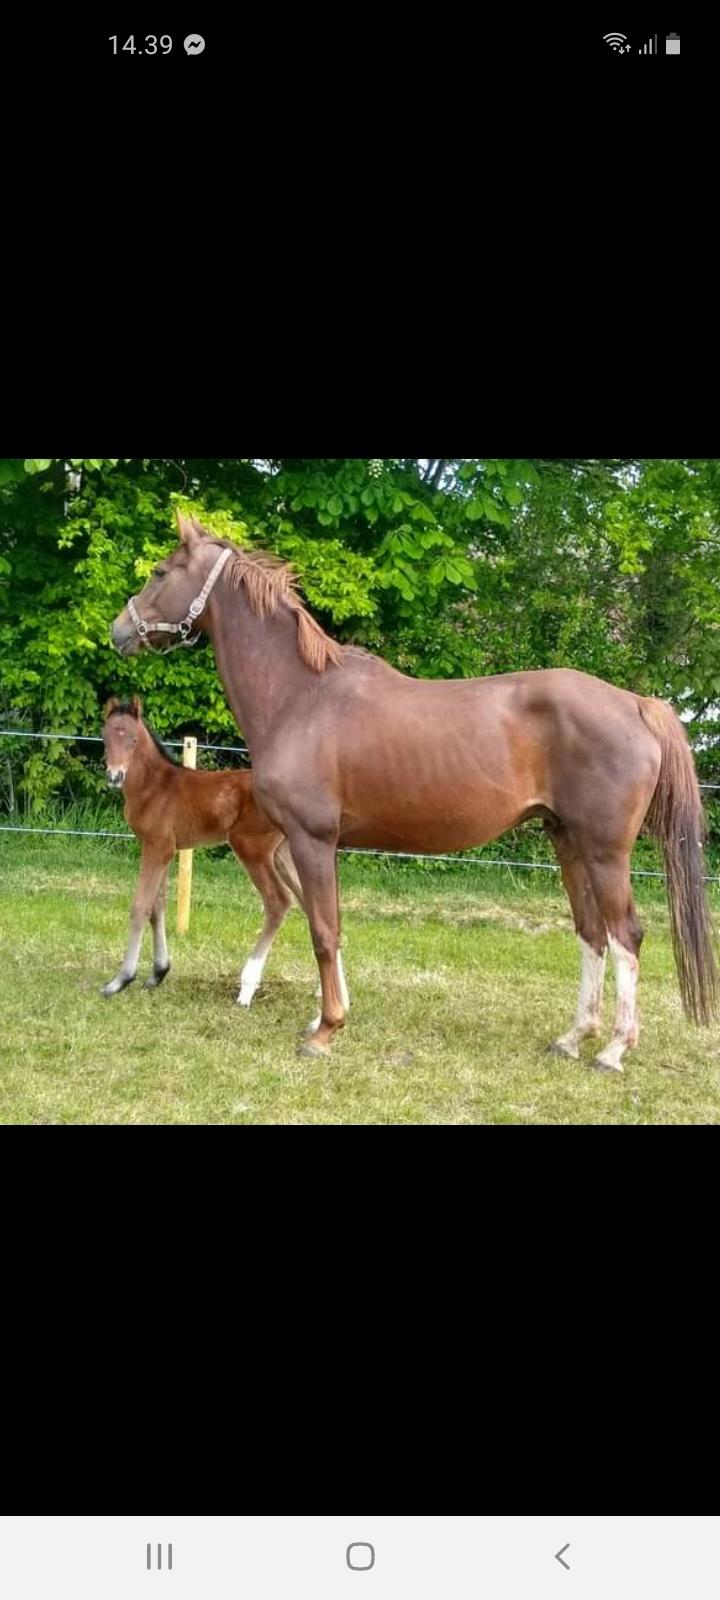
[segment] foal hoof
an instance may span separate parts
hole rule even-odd
[[[590,1064],[590,1069],[599,1073],[607,1075],[623,1075],[624,1071],[622,1065],[618,1064],[614,1065],[603,1061],[602,1057],[595,1057]]]
[[[331,1053],[330,1046],[321,1044],[314,1042],[310,1039],[306,1039],[298,1044],[297,1049],[297,1053],[300,1057],[314,1059],[321,1057],[328,1057]]]
[[[568,1047],[560,1041],[551,1044],[547,1047],[546,1054],[569,1060],[576,1062],[580,1060],[580,1054],[578,1048]]]
[[[145,982],[143,986],[144,990],[155,990],[164,982],[170,970],[170,965],[164,969],[156,970],[154,969]]]

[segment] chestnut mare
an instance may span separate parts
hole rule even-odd
[[[295,897],[304,911],[302,891],[284,835],[261,813],[254,799],[250,771],[211,773],[186,769],[175,763],[143,721],[141,701],[134,695],[128,702],[111,698],[105,707],[103,736],[108,783],[124,792],[126,821],[142,844],[141,870],[130,916],[129,945],[120,971],[101,991],[109,999],[134,981],[145,924],[151,919],[154,941],[154,965],[144,988],[155,989],[163,982],[170,968],[165,932],[165,905],[169,867],[176,850],[228,842],[260,894],[266,915],[262,933],[243,969],[238,1004],[248,1008],[259,985],[271,947]],[[344,991],[344,976],[340,964],[338,981]]]
[[[194,644],[202,630],[210,636],[229,703],[250,749],[258,803],[287,839],[298,871],[322,981],[322,1023],[303,1051],[322,1053],[346,1018],[335,962],[341,933],[335,856],[339,845],[418,853],[452,852],[486,843],[531,817],[542,817],[556,852],[581,943],[582,976],[576,1020],[551,1049],[576,1061],[582,1041],[600,1031],[605,959],[609,946],[616,974],[617,1003],[613,1036],[594,1064],[602,1071],[619,1073],[625,1050],[637,1043],[636,993],[642,932],[633,903],[629,865],[632,848],[643,824],[663,843],[674,949],[684,1010],[695,1022],[708,1023],[716,1010],[717,974],[703,872],[703,813],[695,769],[682,724],[668,704],[619,689],[570,669],[521,672],[482,680],[414,682],[363,650],[334,644],[307,613],[285,564],[210,536],[197,521],[181,516],[179,544],[113,624],[112,639],[123,656],[167,643]]]

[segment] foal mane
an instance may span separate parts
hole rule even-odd
[[[262,551],[250,552],[243,550],[229,540],[213,539],[214,544],[233,551],[233,558],[226,565],[224,579],[231,589],[238,589],[242,584],[252,613],[261,618],[275,616],[281,604],[286,605],[297,617],[298,649],[301,658],[315,673],[323,673],[329,665],[341,665],[344,655],[344,648],[329,637],[310,614],[297,591],[298,578],[289,565],[276,556]]]
[[[155,747],[160,756],[169,764],[174,767],[182,769],[182,764],[175,759],[169,752],[156,733],[144,722],[143,724]]]

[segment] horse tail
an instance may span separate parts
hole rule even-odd
[[[660,744],[662,758],[660,773],[644,826],[661,842],[664,854],[673,947],[682,1001],[686,1015],[698,1025],[709,1025],[717,1014],[719,983],[715,952],[715,939],[706,892],[703,847],[706,837],[706,827],[696,770],[683,725],[671,706],[657,699],[642,699],[639,703],[642,720]]]

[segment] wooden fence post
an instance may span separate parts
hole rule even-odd
[[[179,852],[177,899],[177,935],[184,935],[188,932],[190,920],[193,856],[193,850],[184,850]],[[197,738],[186,737],[183,746],[183,766],[195,770],[197,763]]]

